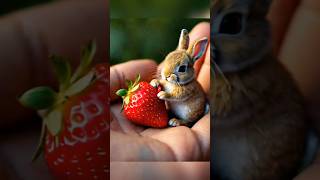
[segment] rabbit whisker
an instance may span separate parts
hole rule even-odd
[[[216,74],[217,72],[220,76],[221,74],[221,76],[227,85],[230,86],[230,84],[228,80],[220,68],[213,59],[211,62],[213,63],[213,69],[212,67],[214,79],[216,78]],[[215,70],[216,68],[216,72]]]

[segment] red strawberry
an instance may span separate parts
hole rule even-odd
[[[61,58],[57,57],[52,58],[60,84],[60,91],[57,93],[48,87],[39,87],[29,90],[22,96],[20,100],[23,105],[40,110],[42,110],[43,122],[43,130],[40,145],[40,149],[44,149],[44,153],[47,164],[50,170],[57,179],[77,179],[81,180],[98,179],[107,179],[109,172],[109,119],[109,100],[107,97],[109,88],[107,86],[108,81],[107,79],[109,69],[108,64],[99,64],[90,70],[89,66],[94,56],[95,50],[95,45],[91,43],[83,52],[81,64],[72,77],[69,63]]]
[[[153,87],[149,83],[145,82],[139,82],[140,77],[139,74],[135,82],[129,81],[128,84],[128,90],[124,89],[118,90],[116,94],[123,98],[123,105],[124,113],[128,120],[140,125],[158,128],[162,128],[167,126],[168,120],[168,115],[166,109],[165,102],[157,97],[157,93],[161,90],[160,85],[158,89]]]

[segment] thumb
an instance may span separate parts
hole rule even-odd
[[[110,130],[110,157],[111,161],[174,161],[175,157],[173,153],[167,145],[159,141],[154,140],[150,138],[134,135],[125,134]]]
[[[157,65],[154,61],[150,60],[135,60],[112,66],[110,69],[110,92],[111,102],[119,97],[115,94],[117,90],[122,88],[126,88],[125,82],[127,78],[129,80],[134,80],[137,74],[140,74],[142,80],[146,81],[150,81],[155,73],[156,71]]]

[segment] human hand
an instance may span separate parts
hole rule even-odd
[[[108,13],[107,0],[80,0],[76,1],[59,1],[52,3],[38,6],[4,16],[0,18],[0,80],[3,85],[0,90],[0,112],[2,116],[0,122],[0,127],[14,126],[18,123],[22,123],[34,116],[31,110],[27,110],[20,105],[16,97],[32,87],[42,85],[52,85],[57,83],[54,80],[49,59],[49,55],[55,54],[70,58],[71,62],[74,66],[79,64],[80,54],[79,50],[87,43],[91,40],[96,39],[98,49],[96,58],[101,62],[107,60],[108,38],[109,34],[107,29],[108,19],[107,15]]]
[[[314,126],[319,132],[320,128],[318,109],[320,101],[319,100],[320,81],[314,78],[315,77],[319,76],[319,72],[320,64],[318,59],[320,50],[318,44],[320,40],[318,34],[320,27],[319,22],[320,12],[315,10],[320,8],[320,2],[312,0],[278,0],[273,3],[269,16],[272,26],[273,31],[274,51],[281,61],[288,69],[292,74],[305,98],[306,104],[306,109],[309,109],[308,116],[313,119]],[[320,160],[319,162],[320,155],[318,151],[317,157],[309,167],[308,167],[299,175],[295,178],[300,180],[319,179],[320,175],[319,171]]]
[[[111,97],[111,117],[110,146],[110,153],[111,161],[190,161],[209,160],[210,156],[210,115],[208,114],[199,120],[194,126],[190,128],[183,126],[172,128],[159,129],[149,128],[145,128],[135,125],[130,122],[120,113],[121,105],[117,100],[115,93],[119,88],[124,88],[124,82],[123,73],[126,79],[134,79],[137,73],[141,74],[142,80],[147,81],[151,80],[150,74],[155,74],[157,66],[155,62],[148,60],[141,60],[139,61],[133,61],[121,64],[111,67],[110,73]],[[205,92],[208,93],[210,85],[209,81],[210,75],[210,48],[208,48],[206,56],[203,62],[195,63],[195,68],[198,75],[197,79],[202,86]],[[210,25],[207,23],[199,23],[190,33],[190,42],[194,41],[199,38],[204,37],[209,37],[210,31]]]
[[[269,16],[272,27],[274,51],[281,61],[288,69],[292,74],[297,82],[300,89],[308,102],[312,102],[319,99],[320,81],[315,81],[314,77],[318,77],[319,73],[320,64],[318,60],[320,53],[318,44],[320,40],[319,32],[320,28],[318,19],[320,18],[320,12],[316,10],[320,8],[320,2],[313,0],[279,0],[273,2]]]

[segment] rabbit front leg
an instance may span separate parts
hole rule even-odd
[[[170,94],[164,91],[160,91],[157,95],[159,99],[164,100],[168,100],[168,99],[170,96]],[[159,87],[160,83],[161,85],[160,81],[162,80],[157,79],[153,79],[150,83],[150,85],[156,88]],[[162,84],[164,83],[163,81]]]
[[[154,79],[149,83],[154,87],[158,87],[160,84],[163,88],[164,89],[157,94],[157,95],[159,99],[164,100],[168,103],[172,105],[172,104],[179,103],[183,102],[190,97],[191,93],[189,93],[182,88],[165,80],[160,79]],[[174,127],[184,125],[185,125],[189,122],[182,119],[175,118],[171,118],[168,123],[169,126]]]
[[[157,79],[153,79],[150,83],[150,85],[151,85],[156,88],[161,84],[164,88],[167,84],[166,84],[167,82],[166,81]],[[159,99],[164,100],[169,100],[172,96],[171,97],[170,93],[164,91],[160,91],[157,95]]]
[[[159,82],[164,89],[165,90],[161,91],[157,94],[158,98],[166,101],[172,109],[170,110],[178,117],[172,118],[169,120],[168,125],[171,127],[175,127],[183,125],[188,125],[189,121],[187,120],[185,116],[187,116],[188,112],[185,112],[184,108],[183,107],[180,111],[173,107],[182,106],[184,106],[186,102],[185,101],[190,98],[192,93],[190,93],[188,88],[183,88],[180,86],[175,85],[177,84],[173,84],[165,80],[159,80]]]
[[[152,81],[151,79],[150,85],[154,87],[155,88],[157,88],[160,84],[158,79],[153,79]]]
[[[157,94],[157,95],[159,99],[167,101],[175,101],[182,102],[188,99],[191,95],[188,91],[188,89],[177,85],[165,80],[161,79],[157,81],[159,82],[159,83],[163,88],[164,89]]]

